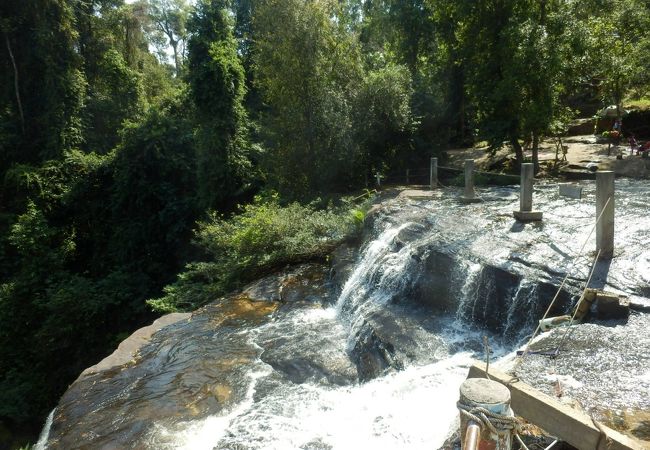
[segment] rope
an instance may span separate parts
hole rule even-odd
[[[545,320],[555,303],[571,272],[575,266],[577,260],[581,257],[585,247],[599,222],[611,199],[611,197],[609,197],[604,205],[600,214],[597,218],[596,222],[590,231],[581,248],[577,255],[572,262],[571,266],[565,275],[557,291],[540,322],[538,324],[534,332],[529,339],[523,352],[519,357],[515,365],[515,369],[521,363],[528,352],[531,343],[540,331],[542,321]]]
[[[499,436],[505,436],[514,433],[518,433],[521,426],[520,420],[513,416],[503,414],[495,413],[485,408],[473,405],[466,404],[459,401],[457,406],[461,414],[467,418],[481,425],[483,429],[487,429]]]
[[[599,250],[595,258],[588,278],[585,284],[584,288],[580,297],[577,303],[573,314],[569,323],[557,348],[555,353],[559,354],[560,350],[566,339],[570,330],[570,325],[572,325],[578,312],[579,308],[583,301],[587,290],[590,283],[597,264],[599,258],[602,250]]]
[[[605,438],[606,448],[609,448],[611,441],[611,440],[599,422],[595,420],[595,419],[592,413],[590,417],[593,423],[599,431],[600,432],[598,440],[596,444],[596,449],[600,448],[601,441]]]
[[[529,449],[523,441],[518,434],[515,434],[515,437],[518,441],[522,447],[523,449],[528,450],[530,450]]]
[[[488,337],[485,335],[483,338],[484,345],[486,358],[486,371],[485,369],[486,376],[488,380],[492,380],[491,379],[489,375],[490,355],[490,348],[488,344]]]

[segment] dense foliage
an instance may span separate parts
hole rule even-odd
[[[357,226],[350,206],[326,207],[311,202],[318,197],[334,197],[368,187],[374,174],[418,166],[449,146],[487,141],[491,149],[510,147],[519,162],[524,159],[522,141],[531,141],[534,161],[540,140],[562,128],[576,114],[591,115],[601,106],[635,100],[646,105],[650,81],[646,68],[650,45],[650,8],[645,0],[480,0],[469,2],[434,0],[134,0],[23,0],[0,2],[0,426],[37,428],[64,389],[84,368],[110,352],[121,339],[162,311],[193,308],[279,265],[324,255]],[[642,114],[629,115],[638,131],[646,129]]]
[[[264,199],[257,196],[254,202],[243,207],[241,213],[226,219],[213,212],[207,220],[199,222],[195,240],[198,247],[206,253],[206,261],[189,264],[175,283],[164,288],[164,297],[147,301],[153,308],[162,312],[185,310],[190,311],[260,276],[289,264],[324,258],[342,241],[355,235],[363,221],[363,205],[355,207],[347,201],[338,207],[317,208],[313,205],[303,205],[294,202],[284,206],[280,205],[278,196]]]

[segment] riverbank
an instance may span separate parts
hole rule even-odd
[[[563,154],[559,153],[559,163],[555,166],[556,148],[555,143],[550,140],[541,141],[539,150],[540,172],[536,178],[550,178],[559,176],[567,178],[588,178],[588,175],[598,170],[613,170],[617,176],[624,176],[634,178],[650,178],[650,160],[637,155],[633,155],[628,144],[623,141],[618,145],[611,145],[606,141],[594,135],[582,135],[563,138],[562,143],[566,148],[566,161],[563,160]],[[446,166],[461,169],[465,159],[474,159],[477,170],[494,171],[511,171],[514,166],[514,155],[509,147],[505,146],[493,154],[487,153],[487,147],[447,150],[442,158]],[[531,157],[531,151],[526,151],[524,156],[528,161]]]

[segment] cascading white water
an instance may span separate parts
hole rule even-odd
[[[461,286],[460,291],[460,297],[458,300],[458,306],[456,314],[456,319],[457,323],[465,322],[472,318],[477,299],[478,291],[478,286],[482,270],[482,266],[477,263],[469,263],[467,264],[459,264],[455,266],[453,275],[455,280]]]
[[[392,371],[363,384],[332,386],[314,381],[296,384],[281,382],[262,369],[263,363],[259,361],[255,377],[251,377],[246,399],[225,413],[189,423],[157,424],[148,442],[157,448],[216,449],[234,448],[269,449],[303,448],[316,449],[353,449],[364,448],[387,449],[438,449],[457,425],[457,389],[465,378],[473,353],[460,351],[432,363],[419,364],[417,360],[400,371]],[[270,323],[246,332],[251,341],[267,346],[281,335],[286,338],[289,352],[304,351],[290,346],[287,342],[302,346],[316,345],[318,353],[329,354],[326,358],[332,365],[344,354],[355,328],[374,310],[383,307],[408,287],[416,262],[408,245],[396,245],[395,239],[409,223],[388,228],[367,246],[335,305],[325,310],[311,309],[294,311],[285,320]],[[445,331],[435,334],[419,330],[418,339],[457,341],[457,331],[448,326],[448,336]],[[481,268],[472,266],[470,272],[474,278]],[[317,330],[318,336],[306,330]]]
[[[47,441],[49,437],[50,430],[53,422],[53,419],[56,408],[50,412],[47,418],[38,440],[34,447],[34,450],[45,450]]]
[[[361,260],[345,284],[336,304],[337,310],[345,316],[352,316],[356,310],[361,304],[368,303],[371,294],[375,303],[384,303],[390,300],[391,296],[408,283],[410,275],[407,269],[409,264],[412,260],[410,248],[406,245],[394,253],[394,242],[400,231],[408,227],[409,222],[396,227],[389,228],[382,233],[366,247]]]
[[[511,303],[508,308],[505,328],[503,334],[507,336],[513,335],[522,329],[522,321],[517,319],[519,315],[525,315],[528,322],[530,322],[530,319],[527,314],[535,305],[537,298],[537,284],[525,279],[522,279],[512,297]]]

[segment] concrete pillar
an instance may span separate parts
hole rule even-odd
[[[510,408],[510,391],[503,385],[497,382],[483,378],[469,378],[463,382],[460,388],[460,403],[472,407],[483,407],[497,414],[512,415]],[[484,449],[507,450],[511,450],[512,440],[512,435],[510,434],[499,436],[492,434],[488,428],[481,429],[478,445],[474,448],[469,447],[470,442],[465,439],[473,439],[474,435],[474,422],[461,413],[460,429],[461,441],[461,448],[468,450]]]
[[[470,159],[466,159],[465,162],[464,172],[465,182],[465,187],[464,196],[467,198],[475,198],[474,183],[474,177],[473,173],[474,169],[474,161]]]
[[[532,211],[533,180],[534,176],[534,164],[530,163],[522,163],[521,166],[520,193],[520,211],[525,212]]]
[[[596,219],[600,218],[596,227],[596,250],[600,252],[600,258],[609,259],[613,258],[614,244],[615,203],[615,175],[613,171],[599,171],[596,175]]]
[[[463,196],[459,199],[464,203],[470,203],[479,202],[482,200],[476,197],[474,187],[474,160],[470,159],[466,159],[465,162],[464,172],[465,182],[465,188]]]
[[[522,163],[521,166],[520,193],[520,210],[512,212],[515,218],[520,221],[537,221],[542,220],[542,212],[532,210],[533,197],[534,163]]]
[[[438,184],[438,175],[437,171],[438,167],[438,158],[434,157],[433,156],[430,160],[430,189],[434,189],[437,188]]]
[[[376,185],[377,187],[381,187],[381,177],[379,172],[377,172],[376,175]]]
[[[408,169],[406,169],[406,184],[409,185],[410,183],[410,170]]]

